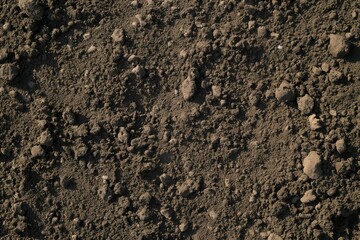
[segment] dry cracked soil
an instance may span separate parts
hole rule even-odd
[[[360,0],[269,0],[265,1],[243,0],[0,0],[0,239],[136,239],[239,240],[243,239],[286,240],[359,240],[360,234]]]

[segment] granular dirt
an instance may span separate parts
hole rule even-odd
[[[0,239],[191,239],[195,240],[236,239],[300,240],[309,239],[360,239],[360,104],[360,2],[356,0],[274,0],[268,1],[236,0],[0,0]]]

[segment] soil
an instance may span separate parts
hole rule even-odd
[[[284,240],[289,239],[360,239],[360,2],[352,0],[275,0],[269,1],[235,0],[105,0],[0,0],[0,239],[246,239]]]

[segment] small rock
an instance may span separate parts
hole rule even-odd
[[[266,27],[264,26],[260,26],[259,28],[258,26],[257,32],[257,36],[260,38],[264,38],[268,35],[268,31]]]
[[[211,89],[212,87],[212,90],[213,96],[218,97],[222,96],[221,95],[221,87],[217,85],[212,85]]]
[[[316,200],[317,198],[315,194],[314,190],[309,190],[307,191],[306,191],[302,198],[300,200],[302,203],[307,204],[312,202]]]
[[[179,226],[179,230],[182,232],[184,232],[188,230],[189,228],[189,224],[186,220],[185,222],[182,222]]]
[[[139,65],[137,65],[137,66],[133,68],[131,72],[137,76],[139,78],[143,78],[146,74],[145,68]]]
[[[350,46],[347,42],[345,37],[341,35],[334,34],[330,34],[329,52],[335,57],[337,58],[341,58],[346,56],[348,54],[350,50]]]
[[[214,218],[214,220],[218,218],[218,214],[213,210],[212,210],[210,212],[209,210],[209,215],[213,220]]]
[[[309,116],[308,119],[310,125],[310,129],[312,130],[316,130],[321,129],[323,124],[321,120],[318,118],[317,118],[315,114],[313,114]]]
[[[103,200],[109,202],[113,197],[113,191],[110,189],[109,184],[107,181],[104,181],[101,186],[100,186],[98,190],[98,194],[101,200]]]
[[[169,208],[163,208],[160,210],[160,214],[165,217],[165,218],[170,220],[171,218],[171,212]]]
[[[329,197],[330,197],[334,196],[337,192],[337,188],[335,187],[330,188],[326,193]]]
[[[295,100],[295,90],[293,86],[293,85],[286,81],[283,81],[277,89],[276,88],[275,95],[276,99],[281,102],[290,102]]]
[[[87,51],[87,53],[92,53],[96,51],[97,49],[93,44],[92,47],[91,45]]]
[[[352,162],[350,160],[346,160],[346,161],[337,162],[335,163],[335,167],[337,174],[345,176],[349,174],[352,170]]]
[[[303,171],[306,175],[312,179],[317,179],[321,177],[322,177],[321,160],[321,158],[316,151],[311,151],[308,155],[303,161]]]
[[[322,71],[326,72],[327,74],[330,70],[330,65],[327,63],[322,63],[321,67]]]
[[[331,69],[328,75],[328,80],[333,83],[339,82],[339,81],[343,79],[343,74],[339,71],[332,69]]]
[[[122,143],[127,144],[129,140],[129,135],[125,127],[120,127],[120,128],[119,132],[117,136],[118,140]]]
[[[336,141],[336,149],[340,155],[341,154],[344,153],[346,150],[346,144],[344,139],[339,139],[341,140]]]
[[[299,98],[297,102],[298,104],[298,108],[302,113],[306,115],[311,113],[312,110],[314,106],[314,100],[310,97],[311,96],[307,94],[304,96]]]
[[[44,10],[41,4],[36,0],[19,0],[18,5],[21,10],[29,17],[34,20],[37,21],[41,20],[43,18]]]
[[[122,29],[115,29],[111,36],[111,37],[115,43],[117,43],[124,44],[125,42],[125,31]]]
[[[31,156],[34,158],[39,158],[45,156],[45,150],[39,145],[35,145],[37,146],[33,146],[31,149]]]
[[[182,82],[181,89],[182,94],[185,101],[189,101],[195,94],[196,90],[196,82],[188,77],[187,79]]]
[[[139,199],[139,203],[144,206],[146,206],[150,204],[152,197],[150,193],[147,192],[145,193],[141,195],[140,195]]]
[[[8,64],[2,64],[0,67],[0,79],[2,79],[6,81],[7,82],[12,82],[18,74],[19,73],[19,69],[17,65],[15,64],[10,64],[6,63]]]
[[[146,221],[150,219],[151,217],[151,213],[149,209],[147,208],[149,207],[144,207],[140,209],[137,214],[140,220],[142,221]]]
[[[282,240],[284,239],[279,236],[279,235],[272,233],[268,236],[268,240]]]
[[[314,66],[313,65],[312,72],[314,75],[315,76],[320,76],[322,73],[322,69],[318,67]]]

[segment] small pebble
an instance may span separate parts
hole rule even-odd
[[[322,63],[321,67],[322,71],[325,71],[323,72],[328,73],[330,70],[330,65],[327,63]]]
[[[345,141],[344,139],[338,139],[340,140],[336,141],[336,150],[337,150],[339,154],[343,154],[346,150],[346,146]]]
[[[115,43],[117,43],[124,44],[125,42],[125,31],[122,29],[117,29],[119,28],[115,29],[111,36],[111,37]]]
[[[189,101],[195,94],[196,90],[196,82],[188,77],[188,78],[183,81],[181,85],[181,90],[183,97],[185,101]]]
[[[120,127],[120,128],[119,132],[117,136],[118,140],[122,143],[127,144],[129,140],[129,135],[125,127]]]
[[[179,230],[182,232],[184,232],[188,230],[189,228],[189,223],[186,221],[182,223],[179,225]]]
[[[264,26],[260,26],[259,28],[258,26],[257,32],[257,36],[260,38],[264,38],[268,35],[268,31],[266,27]]]
[[[282,240],[284,239],[279,236],[279,235],[272,233],[268,236],[268,239],[266,240]]]
[[[146,221],[150,219],[151,217],[151,213],[149,209],[147,208],[149,207],[144,207],[140,209],[137,214],[140,220],[142,221]]]
[[[304,96],[299,98],[297,104],[298,102],[298,108],[302,113],[306,115],[310,114],[314,106],[314,100],[310,97],[311,96],[307,94]]]
[[[39,145],[35,145],[37,146],[33,146],[31,149],[31,156],[34,158],[39,158],[44,156],[45,154],[45,150]]]
[[[143,67],[139,65],[138,65],[132,69],[132,73],[136,75],[138,78],[142,78],[146,75],[146,71],[145,71],[144,67]]]
[[[330,54],[337,58],[342,58],[346,56],[349,52],[350,50],[350,46],[347,42],[345,37],[341,35],[335,34],[330,34],[329,39],[330,37],[329,50]]]
[[[97,49],[93,44],[92,47],[91,45],[87,51],[87,53],[92,53],[96,51]]]
[[[302,203],[307,204],[312,202],[316,200],[317,198],[315,194],[314,190],[309,190],[305,192],[303,196],[300,200]]]
[[[339,82],[339,81],[343,79],[343,75],[340,71],[333,69],[331,69],[328,75],[328,80],[333,83]]]
[[[303,171],[309,178],[313,179],[317,179],[321,177],[322,177],[321,160],[321,158],[316,151],[311,151],[308,155],[303,161]]]
[[[310,129],[316,131],[314,130],[318,130],[321,129],[323,124],[321,120],[314,114],[313,114],[309,116],[308,119],[310,125]]]
[[[220,97],[221,95],[221,87],[217,85],[212,85],[212,92],[215,97]]]

